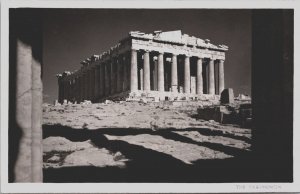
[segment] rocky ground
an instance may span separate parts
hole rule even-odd
[[[224,125],[211,120],[205,120],[197,119],[197,108],[205,104],[193,102],[184,104],[165,102],[156,103],[136,102],[108,102],[106,103],[84,104],[73,104],[56,106],[47,104],[43,105],[43,144],[44,174],[45,182],[109,182],[113,181],[122,182],[143,182],[170,181],[175,182],[184,180],[192,182],[203,180],[219,180],[214,177],[204,176],[208,174],[214,176],[208,169],[222,168],[225,173],[224,169],[229,169],[242,162],[238,159],[247,155],[251,152],[251,129],[247,129],[234,125]]]

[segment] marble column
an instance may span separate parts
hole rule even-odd
[[[144,63],[143,67],[144,71],[143,69],[144,77],[143,75],[144,79],[144,85],[143,89],[146,91],[150,91],[150,62],[149,51],[145,50],[144,57]]]
[[[82,72],[80,76],[80,100],[81,102],[84,101],[85,95],[85,76],[83,72]]]
[[[105,96],[105,73],[104,75],[105,68],[103,62],[101,65],[100,63],[99,70],[99,98],[101,98]]]
[[[95,100],[98,100],[99,98],[99,94],[100,78],[100,72],[99,74],[100,68],[98,64],[95,68],[94,73],[95,80],[94,81],[94,90]]]
[[[76,81],[77,79],[76,83],[77,81],[77,84],[76,97],[77,95],[76,99],[77,103],[79,103],[81,99],[81,94],[80,90],[81,90],[80,75],[77,75]]]
[[[72,76],[70,76],[69,85],[69,101],[72,102],[73,102],[73,92],[74,84]]]
[[[77,102],[77,90],[78,92],[77,87],[77,78],[78,77],[74,76],[74,81],[73,94],[73,104],[76,100]]]
[[[197,94],[203,94],[203,84],[202,69],[202,58],[198,58],[197,61],[197,77],[196,90]]]
[[[91,75],[90,80],[91,89],[90,92],[90,100],[94,100],[95,96],[95,67],[92,67],[90,70],[90,77]]]
[[[62,80],[61,75],[57,75],[58,83],[58,102],[61,103],[62,103],[62,94],[63,94],[62,90],[63,88],[61,78]]]
[[[154,91],[158,91],[158,62],[157,57],[153,57],[154,68],[153,71],[153,82],[154,88],[153,86]]]
[[[78,102],[81,102],[82,97],[81,96],[81,73],[79,73],[78,78]]]
[[[68,89],[69,91],[68,79],[67,81],[65,77],[64,79],[64,97],[63,101],[66,100],[68,100]]]
[[[85,75],[85,93],[84,98],[85,96],[84,100],[89,100],[89,75],[88,70],[86,70]]]
[[[123,74],[122,91],[126,91],[127,89],[128,80],[126,79],[128,78],[127,71],[128,71],[127,68],[127,64],[126,62],[127,60],[125,55],[121,57],[122,61],[123,70]]]
[[[91,98],[89,97],[91,97],[90,93],[91,89],[91,76],[90,69],[88,69],[87,72],[87,100],[91,100]]]
[[[123,57],[119,56],[117,58],[117,65],[116,63],[117,67],[117,93],[120,93],[122,90],[122,86],[123,88],[122,83],[122,76],[123,78],[122,71],[123,67],[122,66],[122,58]]]
[[[106,97],[110,95],[110,63],[111,62],[107,61],[104,66],[105,68],[105,95]]]
[[[159,53],[158,58],[158,91],[164,92],[164,58],[163,53]]]
[[[190,74],[190,57],[186,55],[185,57],[184,70],[184,93],[190,93],[190,81],[191,83]]]
[[[219,94],[221,94],[221,93],[224,89],[225,85],[224,76],[224,60],[219,60]]]
[[[115,72],[116,74],[115,69],[115,60],[116,59],[112,58],[110,64],[110,92],[112,96],[115,92],[116,81],[115,76]]]
[[[139,69],[139,80],[140,86],[140,90],[144,90],[143,85],[144,87],[143,82],[143,69],[141,69],[143,68]]]
[[[214,60],[212,59],[210,59],[208,68],[209,74],[209,79],[208,83],[209,87],[208,93],[211,94],[215,94],[215,85],[214,70]]]
[[[171,75],[171,91],[174,92],[178,92],[178,79],[177,64],[177,55],[175,54],[172,55],[172,60]]]
[[[131,68],[130,73],[131,71],[130,76],[130,91],[133,92],[138,90],[138,83],[137,66],[137,51],[133,49],[131,51]]]

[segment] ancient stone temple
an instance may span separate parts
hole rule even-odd
[[[225,53],[229,48],[224,45],[214,45],[207,39],[202,39],[184,34],[180,30],[163,32],[159,30],[149,34],[137,31],[133,31],[116,45],[109,50],[99,55],[93,55],[81,62],[81,68],[75,72],[65,72],[57,75],[59,87],[59,102],[66,100],[74,102],[80,102],[86,100],[90,100],[96,102],[106,99],[134,99],[142,97],[153,99],[165,100],[174,99],[201,99],[206,96],[218,97],[224,88],[224,67]]]

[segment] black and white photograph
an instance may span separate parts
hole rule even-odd
[[[182,184],[186,187],[196,184],[190,192],[199,193],[208,191],[200,189],[202,184],[210,187],[209,192],[224,192],[218,185],[224,184],[228,186],[224,191],[241,192],[274,192],[297,191],[296,184],[299,180],[296,163],[300,159],[295,154],[299,148],[299,134],[295,125],[297,118],[294,111],[296,87],[295,48],[300,47],[294,41],[297,37],[295,25],[299,10],[295,2],[271,1],[280,4],[285,7],[229,7],[222,0],[224,7],[201,7],[201,3],[190,1],[184,7],[184,2],[166,1],[159,7],[159,0],[135,5],[136,0],[123,3],[99,1],[70,1],[57,0],[34,4],[2,2],[1,13],[1,183],[3,191],[13,191],[11,183],[38,183],[42,190],[24,187],[31,192],[53,192],[64,187],[60,192],[104,192],[159,192],[159,183],[168,184],[161,191],[182,192],[174,189]],[[90,183],[95,186],[86,189],[80,183]],[[114,183],[109,188],[100,186],[106,183]],[[127,184],[124,190],[117,186],[121,183]],[[130,190],[132,184],[137,184],[136,190]],[[58,186],[50,187],[43,183],[51,183]]]

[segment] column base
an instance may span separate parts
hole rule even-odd
[[[177,86],[172,86],[171,89],[172,92],[174,92],[178,93],[178,86],[176,85]]]

